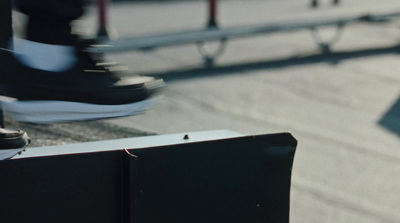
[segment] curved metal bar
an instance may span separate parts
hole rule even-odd
[[[203,58],[204,62],[206,66],[213,66],[216,58],[217,58],[223,54],[224,53],[227,46],[227,38],[224,38],[219,40],[219,44],[216,50],[212,52],[208,51],[206,47],[206,43],[204,42],[197,42],[196,45],[200,54]]]
[[[331,46],[335,43],[339,41],[342,36],[345,25],[345,23],[338,23],[336,27],[335,33],[333,35],[330,39],[326,40],[324,40],[321,36],[319,31],[318,28],[315,27],[311,28],[311,33],[314,40],[318,45],[324,54],[325,53],[330,53],[331,51]]]

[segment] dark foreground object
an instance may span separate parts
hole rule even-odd
[[[69,154],[52,154],[48,156],[26,157],[0,162],[0,188],[2,195],[0,202],[0,222],[24,223],[29,222],[85,223],[90,222],[103,223],[118,222],[144,222],[148,223],[171,222],[177,223],[196,222],[247,222],[289,222],[289,207],[291,170],[297,142],[289,133],[277,134],[231,138],[215,140],[172,144],[147,148],[139,148],[124,150],[124,148]]]

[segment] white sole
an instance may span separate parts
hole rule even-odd
[[[152,108],[160,100],[160,96],[137,102],[128,104],[116,105],[103,105],[63,101],[20,101],[14,98],[4,96],[0,96],[1,106],[7,116],[17,121],[24,122],[41,124],[63,122],[77,121],[112,118],[139,114]]]

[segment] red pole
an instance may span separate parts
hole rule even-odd
[[[217,9],[217,0],[209,0],[209,16],[208,27],[217,27],[216,17]]]
[[[109,36],[107,30],[107,9],[109,1],[110,0],[98,0],[98,5],[99,21],[99,25],[98,32],[97,36],[101,38],[109,38]]]

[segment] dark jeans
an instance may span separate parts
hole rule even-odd
[[[26,29],[27,39],[32,41],[50,44],[71,45],[75,44],[76,38],[71,33],[71,22],[76,19],[77,19],[83,14],[84,8],[84,0],[14,0],[14,4],[17,10],[27,15],[28,17],[28,21]]]
[[[12,35],[12,29],[11,10],[11,0],[0,0],[0,48],[7,48],[9,47],[10,39]]]

